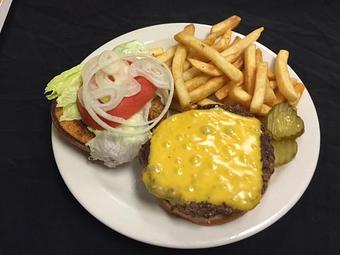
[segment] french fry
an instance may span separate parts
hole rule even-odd
[[[232,64],[225,60],[225,58],[218,52],[217,51],[190,34],[183,32],[181,32],[177,34],[176,33],[175,38],[178,42],[182,43],[188,47],[192,47],[193,48],[201,54],[205,56],[211,60],[226,76],[232,80],[238,81],[242,79],[243,75],[241,71],[233,66]]]
[[[226,41],[227,47],[230,43],[232,34],[232,30],[230,29],[229,29],[222,35],[222,39],[223,37]]]
[[[234,61],[233,60],[233,65],[237,68],[241,70],[243,68],[244,64],[243,58],[241,56],[239,57]]]
[[[271,109],[271,107],[265,104],[264,103],[261,107],[260,111],[258,113],[259,116],[264,116],[268,114],[268,113]]]
[[[172,72],[174,80],[175,86],[175,92],[180,104],[181,108],[184,109],[188,108],[190,105],[190,98],[189,93],[186,88],[184,83],[182,69],[183,71],[183,67],[186,57],[187,53],[186,48],[182,45],[178,45],[175,52],[172,63]]]
[[[217,33],[221,35],[227,30],[229,29],[231,30],[238,26],[241,21],[241,18],[238,16],[234,15],[212,26],[211,31],[213,33]]]
[[[290,80],[294,87],[296,86],[294,85],[298,82],[296,78],[292,77],[291,76]]]
[[[263,61],[263,58],[261,49],[257,48],[256,51],[256,64],[258,64],[258,63]],[[268,79],[271,80],[275,80],[275,75],[269,68],[268,66]]]
[[[256,46],[253,44],[251,45],[245,49],[244,56],[244,79],[245,89],[249,94],[253,94],[255,84],[256,64]]]
[[[208,81],[211,77],[206,75],[199,75],[189,80],[185,81],[185,85],[187,89],[189,92],[197,88]]]
[[[268,67],[268,79],[271,80],[276,80],[275,73],[274,75],[273,71],[271,71]]]
[[[288,62],[289,52],[285,50],[280,50],[276,58],[275,63],[275,74],[278,87],[281,93],[288,101],[293,102],[297,100],[298,96],[290,79],[287,62]]]
[[[285,97],[281,94],[279,90],[278,89],[275,91],[276,99],[274,102],[272,102],[271,106],[273,106],[280,103],[285,102],[286,102],[286,101]]]
[[[224,56],[227,56],[234,53],[241,52],[256,41],[260,36],[262,32],[265,29],[262,27],[259,28],[250,33],[246,36],[228,48],[222,52],[220,53]]]
[[[236,36],[233,40],[228,47],[229,48],[234,46],[232,45],[234,45],[240,41],[242,39],[238,36]]]
[[[230,63],[233,63],[234,62],[242,56],[241,52],[237,52],[239,53],[232,54],[225,57],[225,60]]]
[[[195,26],[193,24],[189,24],[184,27],[184,31],[192,35],[196,34],[195,33]]]
[[[298,95],[298,97],[296,101],[290,102],[289,102],[292,106],[296,107],[299,102],[301,97],[303,93],[305,88],[303,84],[300,82],[299,82],[294,78],[296,80],[296,84],[295,82],[294,87]]]
[[[295,90],[301,94],[302,95],[304,91],[305,87],[304,84],[303,84],[300,82],[296,82],[294,85]]]
[[[259,113],[264,102],[264,98],[267,84],[267,76],[268,68],[267,63],[263,62],[261,62],[257,67],[256,72],[255,85],[254,90],[253,97],[251,101],[250,107],[249,109],[251,113]]]
[[[208,98],[204,98],[206,99],[203,99],[197,103],[199,106],[203,106],[213,104],[219,104],[221,105],[222,103],[212,100]]]
[[[228,45],[226,40],[223,38],[218,38],[220,39],[216,39],[214,43],[210,46],[213,48],[219,52],[220,52],[226,49],[227,45]]]
[[[225,33],[228,29],[232,30],[236,27],[237,27],[241,20],[241,18],[235,15],[230,17],[225,20],[218,23],[212,26],[210,33],[204,41],[206,44],[211,45],[212,45],[215,40],[221,35]]]
[[[270,86],[273,90],[277,88],[277,82],[274,80],[270,80],[269,83]]]
[[[202,74],[202,72],[196,68],[194,67],[192,67],[190,68],[183,73],[183,77],[184,81],[190,80],[191,79],[197,76],[198,75]]]
[[[215,92],[215,97],[219,100],[221,100],[227,97],[230,90],[237,86],[241,85],[241,82],[228,81],[225,85]]]
[[[220,76],[224,73],[213,64],[211,63],[207,63],[199,60],[188,58],[188,60],[192,65],[194,67],[201,71],[203,73],[213,76]],[[238,58],[233,64],[236,68],[241,69],[241,68],[243,65],[243,60],[242,58]]]
[[[199,70],[204,73],[213,76],[219,76],[223,75],[223,72],[216,67],[215,65],[201,61],[195,59],[189,58],[188,60],[191,64],[191,65]]]
[[[191,66],[191,65],[186,59],[183,65],[183,71],[184,71],[188,70]]]
[[[167,60],[164,64],[165,64],[169,67],[171,68],[172,64],[172,59]]]
[[[156,57],[159,60],[164,63],[165,63],[173,58],[176,50],[176,46],[175,46],[168,48],[163,54]]]
[[[149,49],[149,53],[153,56],[156,57],[162,55],[164,53],[164,49],[161,47],[157,47],[159,48],[153,48]]]
[[[264,99],[264,104],[272,105],[275,100],[276,100],[276,96],[274,92],[274,91],[269,84],[269,81],[267,77],[266,86],[266,87]]]
[[[215,40],[215,41],[212,45],[213,48],[220,52],[224,51],[228,46],[230,42],[232,32],[229,28],[220,38]]]
[[[258,47],[256,50],[256,65],[257,65],[261,62],[263,62],[263,57],[262,52]]]
[[[215,92],[220,88],[224,85],[223,84],[227,81],[227,78],[224,76],[220,76],[222,77],[216,77],[211,79],[207,82],[201,86],[197,88],[189,93],[191,100],[192,103],[194,103],[198,102],[214,93]]]
[[[252,96],[243,89],[240,87],[236,86],[230,90],[228,98],[229,98],[234,102],[238,103],[246,107],[248,107],[251,101],[252,97]]]

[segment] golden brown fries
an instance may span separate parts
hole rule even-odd
[[[225,33],[228,29],[232,30],[240,23],[241,19],[241,18],[235,15],[228,18],[223,21],[216,24],[212,26],[210,33],[204,41],[206,44],[211,45],[212,45],[217,38],[221,35]]]
[[[232,31],[231,29],[228,29],[222,36],[223,39],[225,39],[227,47],[228,47],[231,41]]]
[[[208,58],[211,61],[228,77],[232,80],[237,81],[241,80],[243,76],[242,72],[227,61],[225,59],[220,53],[211,47],[201,41],[195,37],[185,32],[181,32],[175,35],[175,39],[179,42],[189,47],[193,48],[201,54]]]
[[[267,63],[263,62],[261,62],[257,67],[256,71],[255,84],[253,96],[250,106],[250,112],[253,113],[259,113],[264,102],[265,92],[266,92],[267,80],[267,76],[268,68]]]
[[[223,56],[227,56],[231,54],[235,54],[236,53],[244,50],[245,49],[253,43],[259,38],[261,34],[264,29],[263,27],[260,27],[249,34],[231,46],[221,53]]]
[[[225,31],[229,29],[231,30],[235,28],[241,22],[241,18],[238,16],[234,15],[212,26],[211,31],[211,33],[216,33],[220,35],[222,35]]]
[[[279,90],[277,90],[275,91],[276,99],[272,104],[272,106],[273,106],[280,103],[285,102],[287,101],[283,95],[281,94]]]
[[[220,52],[225,50],[228,46],[230,42],[232,32],[229,28],[221,37],[216,39],[214,43],[212,44],[212,48],[213,48]]]
[[[224,85],[223,84],[227,81],[227,78],[224,76],[220,76],[222,77],[216,77],[211,79],[207,82],[201,86],[195,89],[188,94],[190,94],[191,102],[194,103],[198,102],[214,93],[220,88]]]
[[[238,36],[236,36],[232,42],[230,44],[228,48],[231,47],[240,41],[242,39]]]
[[[283,102],[288,102],[295,107],[298,103],[305,88],[303,84],[289,75],[287,62],[289,52],[282,50],[277,54],[273,72],[263,56],[261,47],[256,47],[256,42],[263,31],[263,27],[258,28],[242,38],[235,36],[232,41],[232,30],[240,23],[241,17],[233,16],[212,26],[210,33],[204,38],[196,38],[195,33],[195,26],[191,24],[185,26],[181,32],[177,33],[174,37],[179,44],[165,51],[161,48],[150,49],[150,53],[171,67],[175,83],[175,98],[170,108],[180,111],[194,109],[198,106],[209,104],[226,104],[231,105],[240,104],[248,110],[258,116],[266,115],[274,105]]]
[[[276,96],[273,89],[272,88],[269,83],[268,77],[266,83],[266,88],[265,92],[264,101],[265,104],[272,105],[274,101],[275,103],[276,97]]]
[[[284,97],[287,98],[288,101],[293,102],[297,100],[298,96],[292,83],[290,79],[287,62],[288,62],[289,52],[285,50],[280,50],[276,58],[275,63],[275,74],[277,83],[279,90]]]
[[[219,76],[223,75],[223,72],[217,68],[216,67],[215,65],[198,60],[190,58],[188,60],[191,64],[191,65],[199,70],[204,73],[213,76]]]
[[[270,80],[269,83],[270,86],[273,90],[277,88],[277,82],[274,80]]]
[[[160,60],[160,61],[165,63],[173,58],[176,50],[176,46],[174,46],[169,48],[161,55],[157,56],[157,59]]]
[[[273,72],[273,70],[272,72],[269,68],[268,71],[268,78],[269,80],[273,80],[277,79],[275,78],[275,74]]]
[[[185,86],[183,78],[183,67],[186,57],[187,52],[186,51],[185,47],[182,45],[178,45],[176,49],[174,57],[172,63],[172,72],[174,80],[175,86],[175,93],[179,101],[181,108],[185,109],[189,107],[190,105],[190,100],[189,93]]]
[[[256,50],[256,65],[257,65],[261,62],[263,62],[263,57],[262,52],[258,47]]]
[[[238,82],[232,81],[230,81],[225,84],[225,85],[215,92],[215,97],[220,100],[221,100],[227,97],[230,90],[234,88],[235,87],[240,86],[242,83],[242,81]]]
[[[256,47],[253,43],[252,45],[245,49],[244,56],[244,79],[245,89],[248,93],[253,94],[254,86],[255,86],[255,82],[256,66],[257,66],[256,59]],[[257,64],[259,65],[262,61]]]
[[[160,47],[158,48],[153,48],[149,50],[149,52],[152,56],[156,57],[162,55],[164,53],[164,49]]]
[[[188,33],[189,34],[194,35],[195,33],[195,26],[193,24],[189,24],[184,27],[184,31]]]
[[[236,86],[229,91],[229,96],[231,100],[240,104],[244,106],[244,107],[248,107],[251,101],[252,97],[252,96],[246,92],[243,88]]]
[[[184,71],[188,70],[191,66],[191,64],[186,60],[183,65],[183,71]]]
[[[185,81],[185,85],[187,89],[189,92],[197,88],[208,81],[211,77],[207,75],[199,75],[189,80]]]
[[[190,80],[191,79],[195,77],[200,74],[202,74],[202,72],[196,68],[194,67],[189,68],[188,70],[184,71],[183,76],[184,81]]]

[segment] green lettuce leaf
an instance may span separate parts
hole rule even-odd
[[[50,100],[56,99],[57,103],[57,107],[63,107],[63,113],[61,117],[60,116],[60,121],[71,120],[79,120],[81,119],[79,111],[76,103],[78,90],[82,83],[81,75],[82,65],[78,65],[63,72],[52,79],[47,85],[45,89],[45,94],[47,99]]]
[[[144,43],[141,42],[137,40],[133,40],[128,42],[127,42],[119,45],[114,48],[113,49],[114,52],[120,55],[125,54],[136,54],[140,53],[144,54],[148,54],[148,51],[144,44]]]
[[[48,83],[45,89],[45,95],[48,100],[56,99],[57,107],[63,107],[63,114],[60,119],[60,121],[73,120],[80,120],[81,118],[76,102],[77,98],[77,93],[82,83],[81,74],[82,69],[83,65],[80,64],[68,70],[67,70],[56,76]],[[119,55],[125,54],[129,54],[138,53],[147,54],[148,50],[142,42],[134,40],[119,45],[112,50]]]
[[[74,92],[76,89],[77,91],[80,86],[82,81],[81,80],[81,75],[82,65],[78,65],[66,71],[65,71],[58,75],[53,78],[47,85],[45,89],[45,93],[46,97],[48,100],[52,100],[59,97],[65,92],[69,93],[67,97],[66,98],[62,98],[58,103],[65,105],[71,100],[70,95],[73,95],[74,102],[76,101],[76,97],[74,97]],[[66,100],[67,102],[63,102],[63,100]]]
[[[80,120],[81,120],[81,117],[76,103],[71,103],[64,107],[63,108],[63,113],[61,117],[60,116],[60,121]]]

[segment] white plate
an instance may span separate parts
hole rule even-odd
[[[316,111],[309,93],[305,90],[298,107],[298,112],[305,122],[305,134],[298,140],[299,150],[295,159],[285,166],[278,168],[273,175],[268,188],[260,204],[253,210],[241,217],[227,224],[209,227],[195,225],[184,220],[170,216],[159,207],[152,196],[146,192],[140,177],[141,167],[137,160],[116,169],[108,169],[99,164],[88,161],[84,155],[58,137],[55,131],[52,127],[52,142],[55,158],[60,172],[67,186],[79,202],[96,218],[114,230],[124,235],[143,242],[160,246],[179,248],[197,248],[212,247],[231,243],[248,237],[264,229],[272,224],[285,214],[299,199],[307,187],[314,173],[319,153],[320,138],[319,125]],[[121,43],[136,39],[143,41],[150,47],[162,46],[167,47],[174,44],[173,35],[184,28],[184,23],[158,25],[144,28],[128,33],[112,40],[93,52],[89,57],[96,55]],[[257,44],[263,51],[264,59],[272,64],[275,54],[264,46]],[[208,33],[210,26],[196,24],[198,37],[203,37]],[[299,77],[290,69],[292,75],[297,78]]]

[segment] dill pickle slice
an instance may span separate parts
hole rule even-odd
[[[291,161],[295,156],[297,152],[298,148],[297,142],[292,139],[288,139],[290,140],[284,140],[278,141],[272,140],[272,144],[274,149],[275,161],[275,166],[279,166],[287,163]]]
[[[265,118],[264,123],[267,129],[271,134],[274,140],[292,139],[296,138],[300,136],[304,133],[304,123],[302,119],[298,116],[296,110],[291,106],[287,103],[280,103],[273,107]]]

